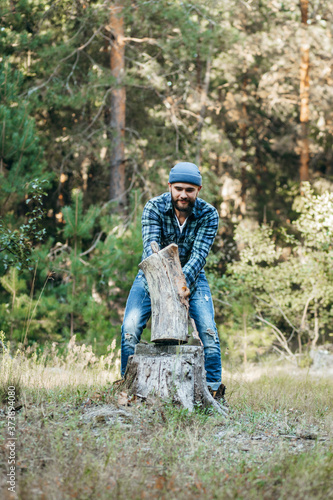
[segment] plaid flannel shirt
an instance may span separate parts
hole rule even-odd
[[[219,218],[217,210],[211,205],[200,198],[197,198],[191,215],[187,219],[185,227],[181,233],[177,222],[175,218],[175,213],[172,205],[170,193],[165,193],[160,196],[154,198],[146,203],[144,208],[142,218],[142,227],[143,251],[142,260],[146,258],[152,254],[151,242],[156,241],[161,249],[172,243],[178,244],[179,257],[188,286],[192,292],[194,290],[197,279],[206,262],[206,258],[213,243],[217,232]]]

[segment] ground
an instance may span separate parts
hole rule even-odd
[[[39,499],[153,499],[221,498],[228,499],[333,499],[333,487],[331,479],[333,474],[333,380],[324,376],[314,376],[307,370],[278,365],[242,370],[225,371],[224,381],[227,386],[230,411],[227,419],[215,414],[205,413],[200,407],[192,414],[173,405],[171,401],[163,403],[153,399],[143,402],[129,400],[126,394],[117,392],[110,384],[115,375],[109,370],[95,368],[70,366],[54,368],[26,363],[20,379],[13,380],[17,371],[7,371],[18,388],[16,419],[16,498],[7,490],[8,452],[7,405],[3,402],[1,412],[1,473],[0,498]]]

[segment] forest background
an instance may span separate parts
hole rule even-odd
[[[0,0],[0,116],[1,120],[0,162],[0,330],[15,344],[56,342],[62,347],[75,335],[77,341],[92,345],[95,353],[104,354],[115,339],[120,345],[120,327],[128,292],[135,276],[142,250],[140,218],[145,201],[166,191],[169,170],[177,161],[185,160],[199,163],[203,178],[202,197],[215,206],[220,214],[219,232],[205,268],[215,300],[216,320],[225,355],[236,362],[255,360],[274,352],[299,363],[307,363],[309,347],[332,342],[333,290],[333,155],[332,150],[333,110],[333,8],[329,0],[216,0],[170,1]]]

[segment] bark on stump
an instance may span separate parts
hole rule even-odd
[[[213,407],[221,414],[225,416],[227,412],[211,395],[207,387],[203,347],[199,346],[189,346],[179,345],[187,342],[188,335],[189,305],[188,300],[181,295],[182,288],[187,287],[186,282],[179,259],[177,245],[172,244],[160,251],[154,241],[151,245],[154,253],[142,262],[139,266],[145,273],[150,291],[152,311],[152,328],[151,339],[156,345],[137,344],[134,355],[129,357],[122,387],[132,394],[144,399],[151,395],[157,396],[164,400],[170,400],[191,411],[198,405],[205,407]]]
[[[191,411],[197,406],[206,407],[212,407],[223,416],[227,416],[227,410],[218,403],[211,395],[207,387],[204,363],[204,355],[202,346],[167,345],[137,344],[135,354],[129,358],[125,376],[125,380],[123,388],[127,389],[129,394],[133,394],[140,398],[145,399],[149,396],[156,396],[164,400],[168,400]]]

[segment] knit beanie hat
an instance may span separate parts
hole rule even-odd
[[[198,168],[195,164],[187,162],[178,163],[171,169],[169,177],[169,183],[174,183],[179,182],[193,184],[198,186],[202,186],[202,178],[200,172]]]

